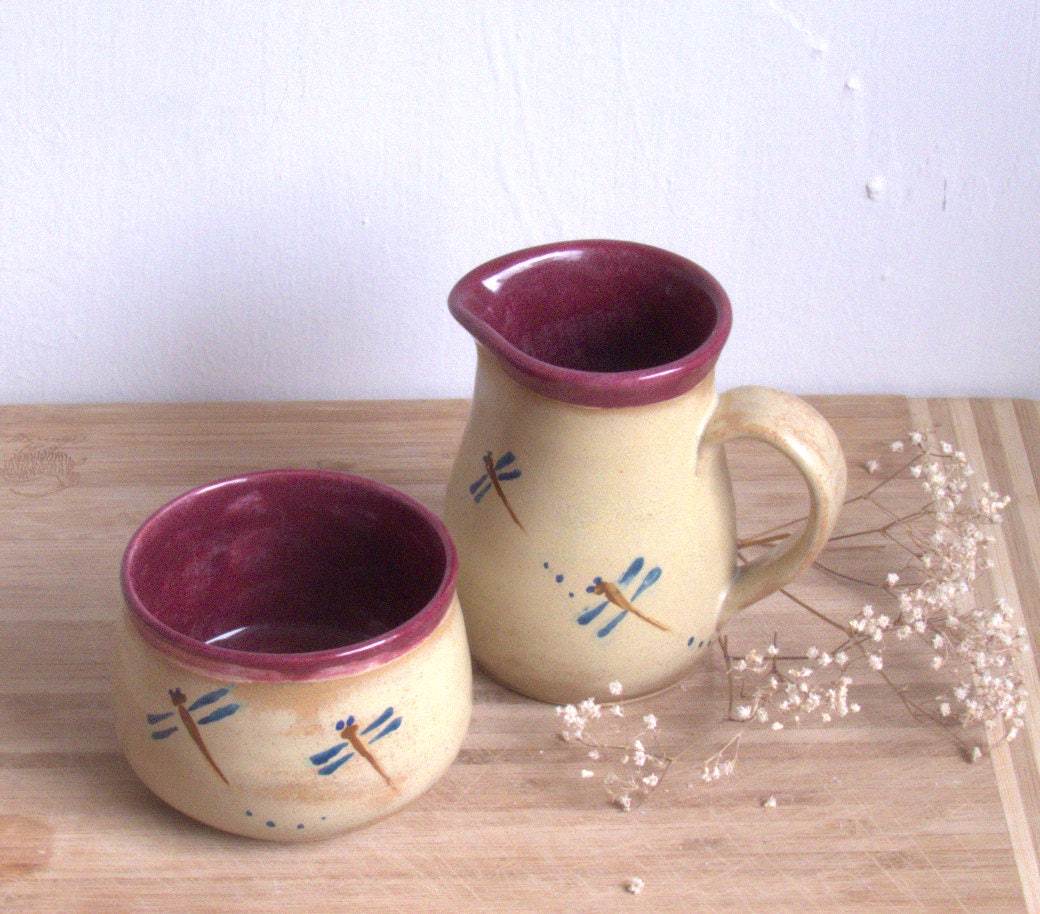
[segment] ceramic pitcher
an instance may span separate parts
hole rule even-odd
[[[512,253],[479,267],[460,279],[449,295],[450,312],[476,339],[478,362],[471,412],[448,485],[445,520],[460,555],[458,589],[474,658],[491,676],[520,693],[554,703],[607,698],[611,682],[620,682],[627,697],[663,689],[683,676],[734,613],[786,584],[810,563],[829,538],[844,496],[847,469],[835,433],[815,410],[794,396],[763,387],[739,387],[717,395],[713,371],[731,326],[731,307],[722,286],[702,268],[672,253],[636,243],[598,240],[561,243]],[[795,465],[808,487],[811,508],[801,530],[752,563],[738,563],[734,501],[722,443],[738,437],[757,439],[777,449]]]

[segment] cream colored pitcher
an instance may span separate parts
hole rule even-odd
[[[794,396],[762,387],[739,387],[717,395],[712,372],[732,324],[729,300],[720,285],[701,267],[670,252],[634,243],[598,240],[553,244],[509,254],[473,270],[457,283],[448,297],[451,313],[477,340],[478,365],[471,413],[447,488],[446,521],[460,555],[458,589],[474,658],[491,676],[518,692],[553,703],[609,698],[609,684],[618,680],[629,698],[658,690],[683,677],[733,614],[789,582],[812,561],[829,537],[844,497],[847,468],[834,431],[814,409]],[[810,490],[810,514],[802,530],[757,560],[738,567],[733,496],[722,444],[738,436],[760,440],[780,451],[795,464]]]

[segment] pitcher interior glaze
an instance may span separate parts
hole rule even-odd
[[[470,418],[450,477],[445,518],[461,559],[458,588],[473,656],[489,674],[514,690],[551,703],[608,698],[610,682],[619,680],[630,698],[661,689],[682,677],[733,613],[782,586],[810,563],[830,535],[844,496],[846,472],[841,448],[830,426],[806,402],[761,386],[737,388],[717,396],[712,372],[732,324],[730,306],[723,288],[702,268],[670,252],[624,241],[577,241],[528,249],[492,261],[462,278],[449,295],[450,310],[477,342],[478,366]],[[801,531],[755,562],[738,567],[733,497],[722,444],[733,437],[755,438],[780,450],[795,464],[810,489],[810,514]]]

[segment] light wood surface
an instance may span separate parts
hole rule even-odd
[[[591,763],[562,740],[553,709],[510,693],[477,674],[473,725],[456,764],[426,796],[390,819],[339,839],[286,847],[231,837],[192,823],[151,796],[120,757],[114,741],[109,692],[113,623],[119,609],[118,564],[128,536],[151,511],[188,487],[242,471],[281,466],[336,468],[376,478],[405,490],[437,510],[468,407],[462,401],[287,404],[138,405],[0,408],[0,911],[93,912],[145,911],[370,912],[837,911],[1040,912],[1040,722],[1035,649],[1040,646],[1040,407],[1032,402],[843,397],[811,399],[834,424],[852,467],[850,492],[867,483],[858,467],[912,428],[930,429],[965,450],[980,476],[1015,498],[992,551],[995,566],[982,588],[1019,606],[1034,649],[1029,675],[1035,698],[1023,736],[973,765],[961,759],[943,732],[912,720],[892,691],[865,676],[856,688],[863,712],[832,725],[753,731],[743,740],[736,774],[710,786],[700,781],[701,762],[735,732],[726,717],[726,679],[718,652],[687,683],[641,705],[659,716],[662,746],[678,757],[651,798],[628,814],[611,807],[600,779],[580,776]],[[804,501],[798,481],[780,461],[759,446],[739,445],[729,450],[744,534],[799,514]],[[728,630],[735,650],[764,645],[778,631],[783,646],[805,646],[821,634],[806,612],[774,596],[737,617]],[[838,616],[852,615],[867,598],[860,589],[813,569],[792,590]],[[829,548],[829,563],[873,574],[885,571],[883,550],[846,540]],[[926,692],[943,682],[918,659],[893,657],[887,670]],[[624,890],[632,876],[646,882],[638,896]]]

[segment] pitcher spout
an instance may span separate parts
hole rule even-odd
[[[498,359],[504,370],[519,383],[550,399],[591,407],[637,406],[667,400],[689,391],[711,373],[729,333],[732,319],[729,300],[719,283],[703,267],[667,251],[637,243],[608,240],[584,240],[533,247],[492,260],[465,275],[449,293],[449,311],[476,340]]]

